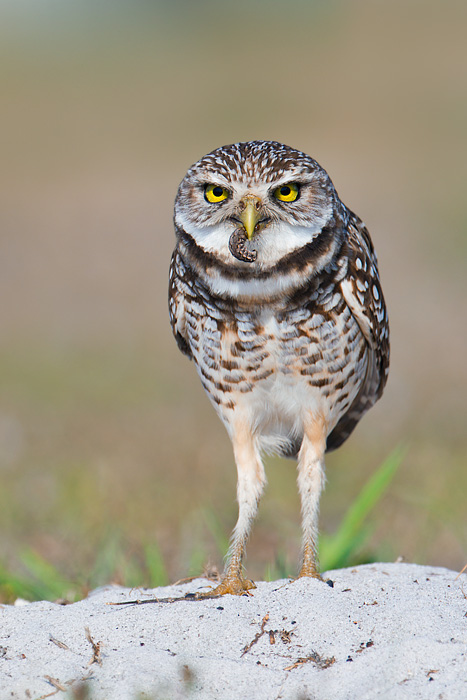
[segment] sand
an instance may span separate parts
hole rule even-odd
[[[328,572],[335,586],[311,579],[259,582],[251,597],[229,596],[201,601],[188,599],[133,605],[108,605],[133,600],[145,601],[170,597],[183,597],[213,584],[202,578],[185,584],[149,590],[110,586],[98,589],[82,601],[68,605],[39,602],[0,607],[0,699],[87,698],[94,700],[204,699],[212,698],[269,700],[354,699],[389,698],[461,700],[467,699],[467,576],[446,569],[399,563],[381,563]]]

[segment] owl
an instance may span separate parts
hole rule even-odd
[[[325,482],[324,455],[344,443],[362,416],[382,395],[389,368],[389,325],[374,249],[366,226],[341,201],[327,172],[311,157],[279,142],[253,141],[223,146],[203,157],[189,169],[179,187],[174,210],[176,245],[171,259],[169,279],[169,307],[172,330],[181,351],[193,360],[202,385],[231,438],[237,470],[238,516],[220,585],[205,596],[240,595],[256,586],[244,577],[242,564],[247,540],[266,481],[262,458],[265,451],[297,459],[302,525],[302,561],[299,575],[320,578],[317,548],[319,499]]]

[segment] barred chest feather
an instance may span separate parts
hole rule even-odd
[[[261,293],[261,284],[258,280],[257,299],[254,294],[250,302],[214,295],[202,281],[179,258],[173,262],[172,297],[182,296],[184,308],[185,335],[203,386],[228,431],[234,419],[245,420],[252,428],[262,449],[290,456],[297,454],[303,437],[303,424],[306,415],[312,413],[322,416],[330,433],[355,400],[366,375],[368,360],[368,347],[359,326],[336,286],[345,275],[348,267],[343,263],[335,265],[316,278],[303,282],[298,290],[267,300]],[[266,278],[263,288],[270,291],[271,281]]]

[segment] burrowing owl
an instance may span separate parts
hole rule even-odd
[[[177,241],[170,265],[169,305],[172,329],[181,351],[193,359],[203,385],[232,442],[238,475],[237,493],[239,513],[222,582],[210,595],[241,594],[255,585],[243,577],[242,560],[246,543],[266,480],[261,455],[263,450],[298,459],[298,486],[301,497],[303,548],[300,576],[319,577],[317,561],[317,527],[319,500],[324,482],[324,453],[343,444],[365,412],[379,399],[385,386],[389,363],[389,328],[374,249],[368,232],[361,220],[342,203],[326,171],[310,156],[277,142],[255,141],[221,147],[194,163],[181,183],[176,197],[174,217]]]

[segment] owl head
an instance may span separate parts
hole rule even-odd
[[[274,268],[285,259],[308,246],[323,247],[322,236],[326,237],[327,261],[339,243],[340,227],[335,223],[342,220],[344,208],[326,171],[312,157],[285,145],[270,141],[253,141],[223,146],[206,155],[190,168],[180,185],[176,196],[174,217],[177,233],[192,240],[197,249],[235,273],[262,274]],[[335,235],[329,235],[331,229],[335,230]]]

